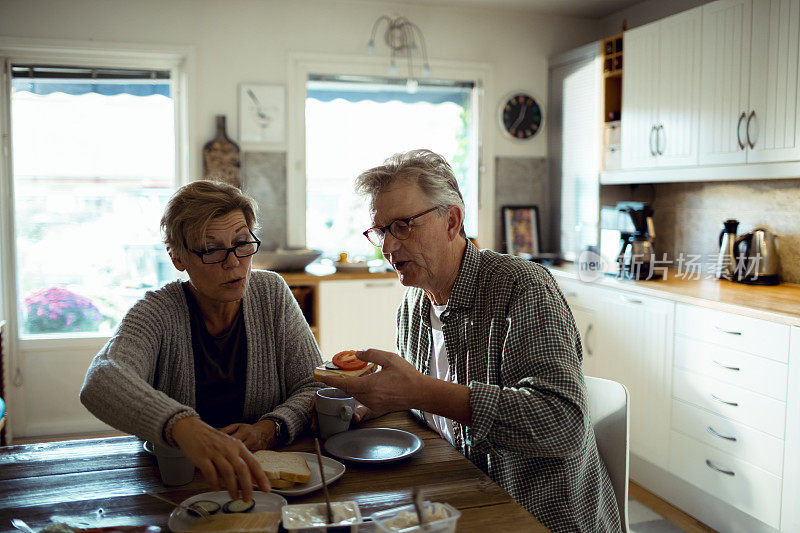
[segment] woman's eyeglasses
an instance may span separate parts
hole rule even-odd
[[[198,256],[204,264],[212,264],[221,263],[226,261],[230,253],[234,253],[237,258],[241,258],[248,257],[255,254],[259,249],[261,242],[250,230],[249,232],[254,241],[243,242],[229,248],[211,248],[203,251],[201,250],[188,249]]]

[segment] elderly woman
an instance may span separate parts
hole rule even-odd
[[[252,496],[253,482],[267,492],[271,485],[250,451],[290,443],[309,421],[309,404],[318,385],[313,380],[313,368],[322,362],[316,343],[286,283],[275,272],[251,271],[251,259],[260,244],[255,235],[255,202],[234,187],[219,182],[197,181],[180,188],[169,201],[161,222],[167,250],[176,268],[188,274],[189,282],[175,281],[147,294],[129,310],[111,339],[93,359],[80,395],[82,403],[101,421],[155,443],[179,447],[197,467],[215,491],[223,484],[234,499],[240,486],[245,500]]]

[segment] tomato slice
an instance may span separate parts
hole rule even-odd
[[[367,366],[367,362],[361,360],[356,357],[356,350],[346,350],[333,355],[332,361],[336,366],[343,370],[348,371],[359,370]]]

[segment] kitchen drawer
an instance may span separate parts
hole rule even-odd
[[[675,368],[673,375],[673,393],[674,397],[717,414],[743,423],[780,439],[784,438],[786,404],[769,397],[704,376]]]
[[[597,306],[597,299],[600,293],[606,292],[593,286],[588,283],[576,280],[560,278],[556,278],[558,284],[570,307],[581,307],[585,309],[595,309]]]
[[[790,326],[775,323],[759,319],[678,303],[676,310],[675,331],[688,337],[775,360],[784,363],[788,362]]]
[[[772,397],[783,402],[786,400],[788,373],[788,365],[769,359],[752,355],[676,334],[674,348],[674,365],[683,369],[704,375],[732,385],[740,387]]]
[[[692,438],[766,470],[775,476],[783,477],[783,457],[784,441],[738,422],[730,420],[678,400],[673,400],[672,413],[672,428]]]
[[[669,470],[674,474],[721,500],[726,502],[776,529],[779,528],[781,499],[781,479],[764,470],[716,449],[694,440],[678,432],[671,432]],[[712,469],[714,467],[729,473],[725,473]]]

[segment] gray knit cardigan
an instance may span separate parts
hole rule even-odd
[[[87,373],[80,395],[82,404],[99,419],[120,430],[165,446],[163,429],[172,416],[185,410],[195,414],[195,379],[189,310],[180,281],[174,281],[155,291],[150,291],[128,311],[113,336],[94,358]],[[298,305],[282,277],[273,272],[253,270],[243,298],[243,315],[247,340],[247,373],[243,422],[253,423],[268,416],[281,419],[291,442],[309,421],[309,406],[315,392],[321,385],[313,380],[313,369],[321,363],[319,349]]]

